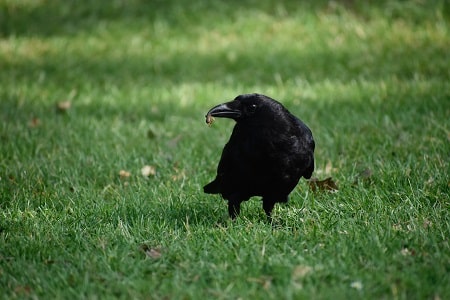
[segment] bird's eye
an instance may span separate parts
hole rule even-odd
[[[257,105],[255,104],[250,104],[248,107],[248,112],[250,113],[254,113],[256,111]]]

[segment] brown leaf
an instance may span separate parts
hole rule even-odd
[[[162,250],[161,246],[154,247],[154,248],[149,246],[149,245],[144,244],[140,247],[141,249],[147,257],[154,259],[159,259],[162,255]]]
[[[29,127],[31,128],[35,128],[41,125],[41,122],[39,118],[35,117],[33,118],[32,118],[28,124]]]
[[[119,173],[120,178],[122,179],[127,178],[131,176],[131,173],[127,171],[123,170],[120,170]]]
[[[16,179],[14,175],[11,174],[8,176],[8,180],[9,179],[11,183],[16,183]]]
[[[162,256],[161,249],[157,248],[152,248],[145,252],[147,256],[151,258],[156,259],[160,258]]]
[[[350,284],[350,287],[358,290],[362,290],[363,286],[362,282],[358,280],[359,281],[355,281]]]
[[[14,292],[20,295],[29,295],[32,290],[30,286],[26,285],[19,285],[14,288]]]
[[[410,249],[406,247],[405,247],[401,249],[400,253],[404,256],[414,256],[416,254],[414,249]]]
[[[312,267],[305,265],[299,265],[295,267],[292,273],[292,278],[295,280],[299,280],[303,278],[307,275],[313,271]]]
[[[176,167],[175,167],[172,169],[176,172],[171,177],[173,181],[178,181],[176,180],[184,179],[186,176],[185,171],[186,170],[182,169],[181,170]]]
[[[248,278],[247,277],[247,281],[252,282],[258,283],[261,284],[264,289],[267,290],[271,287],[271,285],[273,278],[270,276],[263,276],[259,278],[252,278],[254,277]]]
[[[57,112],[62,113],[64,113],[71,108],[71,101],[67,101],[62,101],[57,103],[56,108]]]
[[[329,175],[333,172],[337,171],[337,168],[335,168],[332,166],[332,162],[330,161],[328,161],[325,167],[325,174]]]
[[[431,228],[433,226],[433,222],[427,219],[425,219],[423,223],[423,227],[426,228]]]
[[[329,177],[323,180],[320,180],[316,178],[312,178],[309,180],[309,184],[310,188],[313,192],[322,191],[329,191],[333,192],[338,190],[338,188],[336,184],[332,179],[333,178]]]
[[[156,170],[155,167],[149,165],[145,165],[141,170],[141,174],[145,177],[153,176],[156,174]]]

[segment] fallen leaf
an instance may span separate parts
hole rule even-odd
[[[412,249],[408,249],[407,247],[403,247],[405,248],[401,248],[403,249],[400,251],[403,256],[413,256],[415,255],[415,251]]]
[[[362,282],[360,281],[355,281],[351,283],[350,286],[350,287],[355,289],[360,290],[363,288]]]
[[[303,278],[307,275],[313,270],[312,267],[304,265],[299,265],[295,267],[292,273],[292,277],[295,281],[296,280]]]
[[[403,228],[401,224],[395,224],[392,226],[395,231],[403,231]]]
[[[35,117],[33,118],[32,118],[28,124],[29,127],[31,128],[35,128],[41,125],[41,122],[39,118]]]
[[[140,247],[146,256],[147,257],[154,259],[159,259],[162,255],[162,250],[161,246],[154,247],[154,248],[149,246],[145,244],[144,244]]]
[[[325,167],[325,174],[329,175],[333,172],[337,171],[337,168],[335,168],[332,166],[332,162],[330,161],[328,161]]]
[[[338,190],[338,188],[336,184],[332,179],[333,178],[329,177],[323,180],[320,180],[316,178],[312,178],[309,180],[309,184],[310,188],[313,192],[320,191],[329,191],[333,192]]]
[[[157,259],[161,257],[162,255],[160,249],[157,249],[153,248],[146,251],[146,255],[154,259]]]
[[[56,108],[57,112],[62,113],[64,113],[71,108],[71,101],[62,101],[57,103]]]
[[[426,228],[431,228],[433,225],[432,221],[431,221],[427,219],[425,219],[423,223],[423,227]]]
[[[119,175],[121,179],[128,178],[131,176],[131,173],[127,171],[123,170],[120,170],[119,173]]]
[[[8,177],[8,179],[9,179],[11,183],[16,183],[16,179],[15,176],[10,174]]]
[[[153,176],[156,174],[156,170],[155,167],[149,165],[145,165],[141,170],[141,174],[145,177]]]
[[[183,169],[181,170],[175,167],[174,166],[175,175],[174,173],[171,177],[173,181],[178,181],[176,180],[184,179],[186,177],[185,172],[185,170]]]
[[[264,289],[267,290],[271,287],[271,283],[273,279],[272,277],[268,276],[263,276],[259,278],[250,278],[246,279],[250,282],[253,282],[261,284]]]
[[[18,294],[19,294],[23,295],[21,294],[29,295],[32,290],[30,286],[26,285],[19,285],[14,288],[14,292]]]

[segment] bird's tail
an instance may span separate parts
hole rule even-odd
[[[220,193],[220,187],[217,180],[215,180],[204,186],[204,192],[208,194],[216,194]]]

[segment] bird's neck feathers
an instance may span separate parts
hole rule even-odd
[[[247,127],[252,128],[253,131],[256,128],[275,128],[280,129],[284,128],[289,127],[290,121],[287,117],[291,114],[289,112],[287,113],[280,111],[277,110],[268,112],[261,116],[242,119],[237,121],[237,126],[242,127]]]
[[[245,132],[252,134],[263,131],[266,132],[275,132],[279,134],[287,131],[290,127],[288,120],[284,117],[272,117],[274,118],[255,119],[241,120],[237,122],[234,129],[242,133]]]

